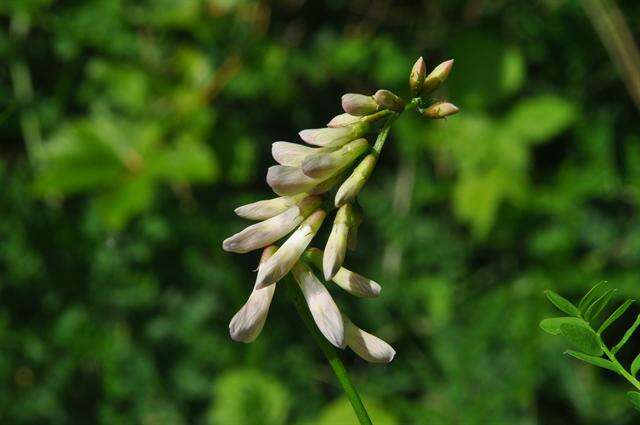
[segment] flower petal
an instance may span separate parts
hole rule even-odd
[[[325,210],[317,210],[309,216],[291,236],[287,239],[273,256],[262,266],[258,272],[258,277],[256,283],[256,287],[261,288],[277,282],[291,270],[313,238],[321,225],[326,215]]]
[[[282,165],[289,166],[298,167],[306,156],[316,153],[316,148],[309,147],[301,144],[279,141],[272,144],[272,155],[276,162]]]
[[[291,197],[281,197],[265,200],[258,201],[253,203],[238,207],[233,211],[239,216],[246,219],[262,221],[273,217],[283,212],[303,199],[307,195],[303,194],[299,194]]]
[[[343,349],[345,345],[345,330],[341,314],[337,306],[325,286],[320,282],[311,269],[302,262],[298,262],[293,268],[292,273],[295,279],[298,283],[308,304],[310,311],[319,330],[332,345]]]
[[[271,218],[248,227],[242,231],[228,238],[223,241],[223,250],[232,252],[244,253],[270,245],[288,234],[303,221],[306,216],[320,204],[321,198],[317,196],[309,196],[297,204],[289,208],[285,211]]]
[[[331,280],[343,289],[352,295],[365,298],[373,298],[378,296],[381,291],[381,287],[378,283],[348,269],[341,267]],[[323,270],[323,251],[317,248],[311,248],[305,252],[308,257],[312,262],[314,266],[320,270]]]
[[[269,186],[279,195],[288,195],[290,196],[304,192],[308,192],[314,187],[321,183],[322,179],[314,179],[305,175],[299,167],[278,165],[270,167],[268,170],[266,179]]]
[[[346,345],[350,347],[356,354],[368,362],[377,363],[388,363],[392,361],[395,355],[395,350],[387,343],[381,339],[357,327],[343,314],[343,320],[345,328]]]
[[[256,339],[264,326],[276,285],[272,285],[266,288],[258,289],[254,288],[247,301],[239,311],[234,316],[230,322],[229,326],[229,330],[231,338],[236,341],[248,343]],[[276,247],[272,246],[265,248],[261,262],[262,263],[267,260],[276,251]]]

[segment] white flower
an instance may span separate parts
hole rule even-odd
[[[306,156],[322,153],[327,153],[336,149],[334,148],[314,148],[300,144],[281,141],[272,143],[272,155],[276,162],[282,165],[295,167],[299,167]]]
[[[344,111],[349,114],[359,116],[369,115],[376,112],[381,109],[372,96],[353,93],[347,93],[342,96],[341,103]]]
[[[369,149],[369,145],[366,139],[361,138],[350,142],[341,148],[335,151],[326,153],[315,153],[304,158],[301,165],[302,172],[309,177],[319,179],[324,179],[334,175],[354,161],[359,156]]]
[[[352,295],[364,298],[373,298],[378,296],[381,291],[381,287],[378,283],[359,274],[345,268],[341,267],[331,280],[340,287]],[[323,270],[323,251],[317,248],[311,248],[307,250],[305,255],[310,259],[314,266],[320,270]]]
[[[338,115],[333,118],[327,123],[327,127],[340,127],[355,123],[359,121],[360,117],[348,114],[347,112],[342,114]]]
[[[239,216],[246,219],[259,221],[266,220],[279,214],[301,201],[307,195],[303,193],[289,197],[281,197],[265,200],[258,201],[253,203],[238,207],[233,211]]]
[[[309,177],[302,172],[301,168],[290,166],[279,165],[269,167],[266,178],[267,183],[273,190],[276,194],[289,196],[305,192],[309,192],[316,186],[322,183],[323,179],[316,179]]]
[[[248,343],[256,339],[264,325],[276,286],[275,284],[261,289],[254,288],[247,301],[239,311],[234,316],[230,322],[229,326],[229,330],[231,338],[236,341]],[[260,263],[262,264],[276,252],[276,246],[268,246],[263,252]]]
[[[331,128],[307,129],[300,132],[299,133],[300,138],[307,143],[313,145],[327,147],[339,147],[351,141],[362,137],[372,129],[371,123],[360,121],[355,123],[344,126]]]
[[[341,314],[337,306],[326,288],[317,278],[311,269],[302,262],[298,262],[291,272],[298,283],[308,304],[311,314],[319,330],[332,345],[343,349],[345,345],[345,330]]]
[[[297,226],[314,210],[320,205],[321,198],[317,196],[310,196],[305,198],[296,205],[289,208],[285,211],[271,218],[248,227],[242,231],[228,238],[223,241],[223,250],[232,252],[244,253],[270,245],[288,234]]]
[[[375,363],[388,363],[392,361],[395,355],[395,350],[387,343],[381,339],[371,334],[366,332],[354,325],[346,315],[342,314],[342,317],[345,329],[345,339],[346,345],[352,349],[357,355],[367,361]]]
[[[333,224],[333,226],[324,251],[323,260],[323,273],[326,280],[330,280],[336,274],[343,264],[346,252],[350,228],[351,212],[352,208],[350,204],[346,204],[339,209]]]
[[[317,210],[309,216],[278,250],[264,265],[259,268],[256,284],[256,288],[261,288],[277,282],[291,270],[311,241],[320,227],[323,221],[326,216],[326,212],[322,210]]]

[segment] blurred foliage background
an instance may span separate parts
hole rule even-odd
[[[258,254],[232,255],[221,251],[221,240],[247,224],[233,215],[233,207],[269,196],[264,177],[273,140],[295,140],[300,129],[323,126],[338,111],[340,94],[387,88],[406,96],[408,71],[417,57],[424,55],[430,67],[453,56],[456,62],[445,93],[463,112],[442,123],[405,116],[396,124],[376,172],[360,199],[367,213],[350,266],[384,285],[381,298],[359,303],[335,291],[336,299],[358,323],[391,343],[399,354],[389,366],[368,365],[348,351],[342,354],[377,424],[630,424],[639,422],[625,396],[625,381],[561,355],[564,343],[542,333],[536,324],[553,313],[541,292],[548,287],[574,299],[603,278],[619,288],[619,298],[640,297],[640,123],[637,105],[640,71],[631,31],[640,25],[640,3],[564,0],[515,1],[451,0],[423,1],[351,0],[259,2],[248,0],[3,0],[0,7],[0,422],[8,424],[347,424],[356,421],[320,352],[313,344],[283,291],[278,290],[265,329],[255,343],[243,346],[228,339],[228,321],[249,295]],[[629,362],[640,348],[637,342],[626,347],[621,358]]]

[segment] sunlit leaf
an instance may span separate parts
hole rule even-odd
[[[560,325],[560,333],[568,340],[580,351],[586,354],[597,356],[601,355],[603,352],[598,335],[590,328],[580,325],[569,323],[564,323]]]
[[[606,306],[617,289],[609,289],[591,303],[584,313],[584,318],[589,321],[596,318],[603,310]]]
[[[579,310],[584,313],[591,303],[600,295],[602,290],[607,283],[606,281],[602,281],[593,286],[583,297],[580,301],[578,305]]]
[[[627,300],[614,311],[602,324],[598,330],[598,334],[601,334],[605,330],[621,316],[624,314],[629,307],[635,300]]]
[[[609,360],[603,358],[585,354],[583,353],[572,350],[566,350],[565,353],[578,359],[593,365],[613,371],[618,372],[616,366]]]
[[[570,315],[575,316],[579,315],[579,311],[577,307],[576,307],[568,300],[555,292],[551,290],[546,290],[545,294],[550,301],[559,309],[564,312]]]
[[[583,327],[588,328],[588,323],[583,320],[579,318],[573,317],[558,317],[554,318],[548,318],[541,321],[539,325],[544,331],[553,335],[558,335],[562,333],[560,328],[562,324],[570,324]]]
[[[618,352],[630,338],[633,334],[640,324],[640,315],[638,315],[638,316],[634,322],[631,326],[625,333],[621,339],[611,350],[614,354]]]

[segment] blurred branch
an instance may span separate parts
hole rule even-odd
[[[28,156],[32,166],[37,166],[43,150],[40,123],[33,104],[34,94],[30,72],[26,61],[21,57],[17,55],[10,60],[10,72],[14,95],[18,103],[20,118],[20,122]],[[10,31],[11,35],[20,46],[28,33],[30,24],[28,15],[21,13],[17,13],[12,17]]]
[[[625,19],[615,2],[610,0],[581,0],[584,9],[613,62],[621,74],[624,83],[638,109],[640,109],[640,53]]]

